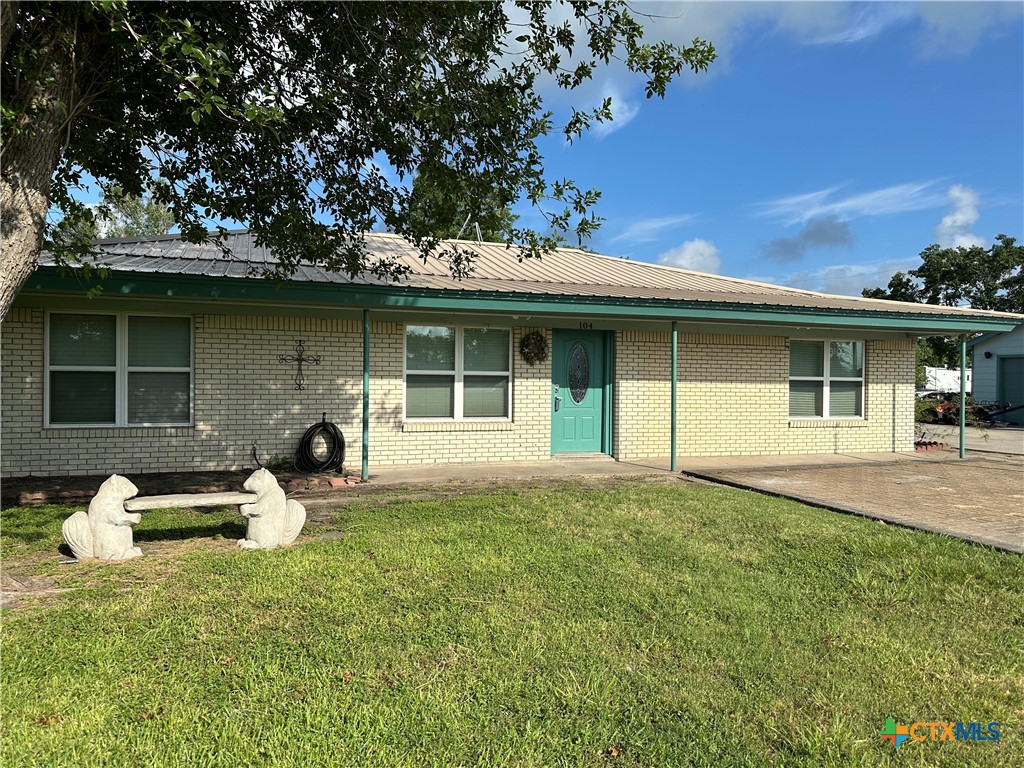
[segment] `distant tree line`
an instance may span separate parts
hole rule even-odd
[[[864,297],[946,306],[969,306],[977,309],[1024,313],[1024,245],[1017,245],[1015,238],[1000,233],[991,247],[941,247],[934,243],[921,252],[921,265],[915,269],[894,274],[886,288],[867,288],[862,291]],[[959,366],[959,344],[956,338],[939,336],[919,339],[917,353],[918,382],[923,382],[923,371],[925,366],[954,368]]]

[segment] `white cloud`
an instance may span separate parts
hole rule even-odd
[[[895,185],[837,199],[832,197],[841,187],[837,186],[815,192],[778,198],[757,204],[761,215],[781,219],[788,225],[803,223],[822,216],[832,216],[844,219],[922,210],[941,206],[946,200],[936,187],[936,180]]]
[[[920,55],[932,58],[952,58],[965,56],[980,44],[993,29],[997,32],[1020,26],[1024,5],[1018,2],[933,2],[929,3],[914,3],[913,7],[920,20],[921,32],[917,37],[916,46]]]
[[[947,192],[948,199],[952,206],[952,210],[942,218],[935,230],[935,236],[938,243],[944,247],[959,247],[984,246],[986,241],[969,231],[978,220],[980,215],[978,210],[979,196],[973,189],[964,185],[952,185]]]
[[[640,106],[638,102],[629,100],[616,88],[607,83],[598,102],[602,103],[607,98],[611,98],[611,110],[613,117],[613,121],[594,123],[590,131],[598,138],[602,138],[623,128],[639,114]]]
[[[681,83],[701,86],[730,71],[734,58],[733,51],[756,35],[775,34],[800,45],[853,45],[872,39],[897,26],[905,28],[909,46],[921,56],[961,57],[1021,20],[1024,4],[1013,2],[862,3],[856,2],[640,2],[633,6],[635,18],[646,28],[646,36],[651,42],[663,40],[685,47],[697,36],[714,44],[718,57],[706,73],[695,74],[686,69],[678,79]],[[603,82],[586,82],[572,94],[557,88],[552,77],[542,75],[537,84],[547,104],[561,111],[569,104],[597,106],[603,96],[611,94],[619,104],[614,122],[594,129],[595,136],[601,137],[619,129],[635,118],[643,106],[643,78],[629,71],[623,63],[614,60],[602,70]],[[568,67],[590,52],[570,9],[557,3],[547,12],[550,23],[569,21],[576,35],[576,56],[562,63]],[[525,24],[529,13],[506,2],[505,10],[514,23]],[[509,51],[521,51],[522,44],[509,42]],[[514,26],[509,41],[525,30]]]
[[[662,264],[701,272],[716,273],[720,267],[719,250],[712,242],[698,238],[683,243],[679,246],[668,250],[658,256],[658,261]]]
[[[651,242],[657,240],[660,234],[681,224],[696,218],[696,214],[683,214],[679,215],[646,219],[633,223],[620,234],[612,238],[610,242],[618,242],[622,241],[633,243]]]
[[[837,21],[842,24],[845,20],[845,25],[837,30],[826,32],[817,37],[807,40],[807,44],[818,45],[851,44],[863,41],[877,36],[892,26],[909,21],[914,15],[914,10],[911,6],[885,3],[871,3],[857,6],[847,12],[849,16],[848,21],[838,16]]]
[[[655,33],[682,45],[697,35],[709,40],[727,56],[731,49],[753,34],[767,31],[788,37],[799,44],[828,45],[849,45],[871,39],[896,26],[914,27],[910,37],[921,55],[941,55],[953,57],[966,54],[981,43],[987,34],[1000,32],[1009,24],[1019,20],[1024,9],[1019,2],[936,2],[932,3],[832,2],[709,2],[680,3],[640,3],[641,12],[668,18],[656,18],[646,24]]]

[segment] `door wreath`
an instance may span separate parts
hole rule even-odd
[[[546,361],[548,354],[548,347],[546,337],[541,332],[533,331],[523,336],[520,345],[520,353],[523,360],[531,365]]]

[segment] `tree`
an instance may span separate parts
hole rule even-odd
[[[1016,239],[1000,233],[988,250],[979,246],[946,248],[933,243],[921,252],[922,265],[905,273],[899,271],[890,279],[887,288],[864,289],[861,294],[865,297],[950,306],[967,305],[977,309],[1024,313],[1024,246],[1016,244]],[[959,365],[959,344],[955,339],[944,337],[928,337],[918,340],[918,356],[919,380],[924,366],[953,367]]]
[[[170,208],[185,240],[207,240],[207,219],[242,221],[277,256],[276,276],[287,276],[301,259],[353,275],[367,269],[381,276],[401,273],[393,261],[368,262],[363,234],[378,225],[405,236],[427,256],[438,240],[411,212],[407,181],[420,168],[445,169],[473,201],[493,195],[505,205],[521,197],[540,208],[552,229],[585,238],[599,224],[591,209],[598,195],[567,180],[547,180],[537,140],[558,130],[571,142],[593,123],[611,119],[610,100],[588,111],[573,109],[560,127],[542,104],[541,88],[576,89],[613,60],[645,78],[647,97],[664,96],[667,86],[686,67],[701,73],[715,58],[713,46],[696,38],[689,47],[645,42],[643,28],[622,0],[451,3],[241,2],[200,3],[111,0],[72,3],[9,1],[0,4],[2,121],[0,317],[32,270],[48,234],[47,213],[51,206],[71,221],[86,215],[74,192],[87,175],[137,196],[150,187],[155,201]],[[512,225],[506,237],[528,257],[549,250],[555,239]],[[457,249],[444,252],[455,275],[465,271],[465,258]],[[80,243],[56,254],[68,258],[85,249]]]
[[[169,232],[175,223],[173,213],[169,208],[154,201],[151,196],[144,197],[127,194],[117,185],[104,191],[101,201],[94,205],[82,205],[77,215],[63,217],[50,228],[48,245],[51,250],[68,258],[82,260],[90,251],[91,241],[100,238],[110,238],[165,234]],[[82,278],[88,278],[92,273],[90,261],[85,261],[81,263]]]
[[[1021,291],[1024,267],[1024,245],[1016,245],[1016,239],[1000,233],[993,244],[988,250],[979,246],[946,248],[933,243],[921,252],[922,265],[906,273],[898,272],[891,278],[886,289],[879,288],[865,289],[861,293],[866,297],[950,306],[966,305],[978,309],[1011,312],[1024,312],[1024,296]]]
[[[87,214],[60,221],[54,228],[51,240],[69,243],[60,250],[67,250],[73,243],[102,238],[114,238],[166,234],[172,229],[175,223],[173,213],[169,208],[154,201],[151,196],[144,197],[126,194],[118,185],[104,191],[100,203],[85,206]]]
[[[111,238],[167,234],[175,224],[173,212],[167,207],[153,200],[151,195],[146,197],[127,194],[119,187],[115,187],[104,194],[104,200],[99,209],[101,220],[98,235]],[[103,203],[109,203],[109,210],[104,210]]]
[[[482,198],[475,198],[463,185],[459,176],[448,169],[432,169],[422,166],[413,180],[410,198],[410,218],[415,229],[433,233],[436,237],[448,239],[456,238],[473,239],[476,235],[478,225],[481,239],[491,242],[502,242],[513,229],[518,217],[511,210],[512,201],[502,198],[498,190],[492,189]]]

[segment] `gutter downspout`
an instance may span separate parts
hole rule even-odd
[[[672,472],[677,472],[677,385],[678,363],[678,321],[673,321],[671,327],[671,415],[670,419],[671,425],[671,449],[670,468]]]
[[[960,384],[959,439],[959,458],[964,460],[965,456],[966,416],[966,345],[967,337],[961,334],[960,341]]]
[[[362,400],[362,433],[361,448],[362,452],[361,473],[361,479],[365,481],[369,479],[369,431],[370,409],[370,320],[369,309],[363,309],[363,377]]]

